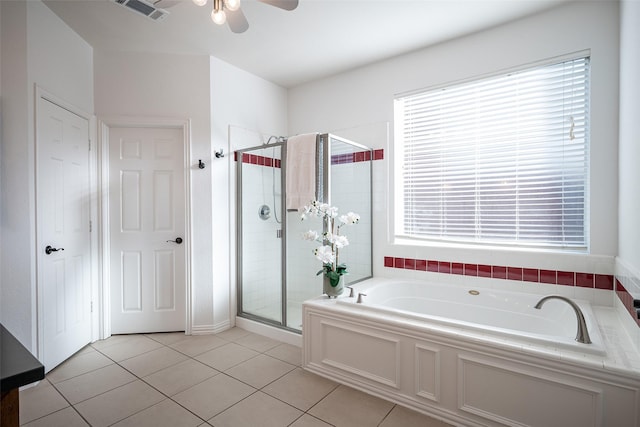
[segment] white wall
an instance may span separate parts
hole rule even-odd
[[[236,219],[235,168],[233,151],[263,144],[263,135],[286,135],[287,125],[287,91],[283,88],[240,69],[216,58],[210,57],[212,145],[214,152],[223,147],[226,156],[222,159],[212,159],[211,164],[214,191],[213,196],[214,211],[213,216],[215,242],[213,250],[216,279],[221,285],[216,287],[214,291],[218,297],[220,313],[226,313],[227,318],[235,319],[236,309],[236,280],[235,233]],[[222,284],[230,284],[226,289]]]
[[[94,55],[96,113],[98,118],[119,117],[191,119],[191,166],[192,198],[191,202],[192,224],[192,324],[194,333],[212,332],[214,325],[212,251],[212,168],[197,169],[198,158],[208,163],[211,156],[211,138],[209,93],[209,57],[203,56],[96,51]]]
[[[640,159],[640,85],[638,78],[640,74],[640,2],[627,0],[621,2],[620,57],[620,117],[619,140],[619,223],[618,234],[619,244],[618,253],[619,259],[626,268],[627,274],[635,278],[638,286],[628,289],[636,297],[640,297],[640,192],[638,188],[640,181],[640,168],[638,164]]]
[[[2,10],[2,89],[3,137],[1,160],[2,206],[1,218],[2,230],[1,252],[2,292],[1,321],[28,348],[35,352],[36,346],[36,278],[35,249],[34,84],[70,104],[90,114],[93,110],[93,71],[92,48],[66,25],[41,2],[0,2]]]
[[[565,269],[571,271],[613,273],[613,258],[617,251],[617,185],[618,55],[618,6],[616,2],[578,2],[415,52],[291,89],[289,97],[289,129],[292,134],[318,129],[333,130],[374,123],[393,122],[393,100],[395,94],[485,75],[564,54],[590,49],[592,61],[591,126],[591,255],[552,254],[529,251],[507,251],[470,248],[392,244],[392,239],[377,226],[374,235],[374,274],[391,273],[382,268],[384,256],[445,260],[496,265],[496,258],[507,265],[536,268]],[[385,150],[385,168],[374,164],[374,172],[384,174],[384,179],[374,178],[374,184],[389,182],[393,143],[392,138]],[[389,204],[383,209],[376,208],[374,222],[382,227],[390,221]],[[374,188],[374,207],[385,198],[379,195],[391,189]]]

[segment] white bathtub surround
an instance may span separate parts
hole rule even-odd
[[[343,297],[334,302],[324,299],[309,300],[304,304],[303,365],[311,371],[449,422],[466,426],[531,425],[556,426],[637,426],[640,421],[640,356],[621,324],[615,308],[577,300],[585,316],[594,345],[572,343],[576,330],[576,317],[570,306],[562,301],[548,301],[540,311],[532,308],[541,296],[497,291],[494,286],[448,284],[444,286],[417,282],[395,283],[387,279],[373,279],[356,285],[356,294],[365,293],[363,304],[355,304],[353,299]],[[420,308],[427,307],[427,313],[409,313],[408,306],[398,309],[403,300]],[[483,302],[477,307],[468,303],[475,298]],[[468,290],[478,290],[480,295],[469,295]],[[401,291],[412,291],[414,295],[403,295]],[[385,309],[384,302],[397,306]],[[518,335],[517,328],[528,329]]]
[[[605,349],[589,302],[585,301],[578,302],[585,317],[592,344],[587,345],[576,342],[576,314],[569,304],[563,301],[553,300],[547,301],[542,309],[534,309],[535,304],[541,299],[540,295],[474,287],[455,286],[418,282],[393,282],[383,281],[366,289],[364,303],[358,304],[355,298],[340,299],[337,304],[350,306],[354,309],[401,316],[447,326],[451,326],[474,331],[499,338],[509,337],[522,340],[526,343],[530,342],[587,353],[605,355]]]

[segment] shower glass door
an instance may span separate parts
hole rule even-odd
[[[277,143],[239,151],[237,161],[238,208],[237,212],[238,242],[237,252],[238,258],[238,283],[241,290],[238,295],[240,314],[249,318],[254,317],[262,321],[282,325],[284,320],[282,297],[284,293],[283,268],[284,247],[282,238],[283,222],[281,184],[281,144]]]
[[[320,243],[302,239],[302,234],[309,229],[322,232],[323,224],[319,217],[307,217],[303,222],[297,210],[285,211],[283,197],[283,181],[287,172],[287,162],[282,160],[287,142],[268,143],[273,137],[262,137],[262,144],[236,151],[237,185],[237,261],[238,315],[300,333],[302,326],[302,301],[323,295],[323,276],[316,274],[323,266],[313,253]],[[341,214],[352,212],[360,214],[360,223],[343,229],[351,243],[340,251],[340,261],[348,265],[347,285],[364,280],[372,276],[371,219],[372,198],[371,193],[371,151],[368,147],[334,135],[324,134],[318,137],[317,147],[319,160],[316,165],[319,185],[317,197],[318,201],[338,207]],[[239,131],[237,141],[261,142],[250,137],[242,139]]]
[[[349,245],[340,250],[340,263],[345,263],[348,267],[348,273],[345,277],[346,285],[353,284],[372,277],[372,191],[371,150],[364,145],[330,134],[319,135],[322,155],[321,164],[317,165],[321,170],[322,190],[318,198],[323,202],[338,208],[341,215],[352,211],[360,215],[359,224],[342,227],[341,233],[348,236]],[[290,329],[302,330],[302,304],[305,300],[317,297],[323,293],[323,276],[316,274],[323,266],[313,255],[313,251],[320,243],[303,240],[300,236],[307,230],[322,231],[322,222],[319,218],[309,217],[301,221],[299,212],[287,212],[287,236],[286,291],[287,301],[286,323]]]

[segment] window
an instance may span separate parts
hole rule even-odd
[[[589,139],[589,57],[583,57],[466,83],[399,96],[395,101],[396,155],[397,159],[396,186],[396,235],[400,237],[583,250],[587,248],[588,155]]]

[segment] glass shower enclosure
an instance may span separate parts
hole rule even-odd
[[[316,275],[322,266],[312,252],[320,244],[303,240],[301,235],[309,229],[322,231],[322,221],[318,218],[308,218],[301,222],[299,212],[285,210],[286,139],[236,151],[237,273],[237,311],[239,316],[300,333],[302,326],[302,301],[322,295],[322,275]],[[371,170],[372,150],[361,144],[330,134],[319,134],[316,140],[317,200],[338,207],[341,214],[356,212],[361,218],[358,224],[342,228],[349,240],[349,246],[340,250],[340,260],[348,265],[347,285],[372,277],[372,207]]]

